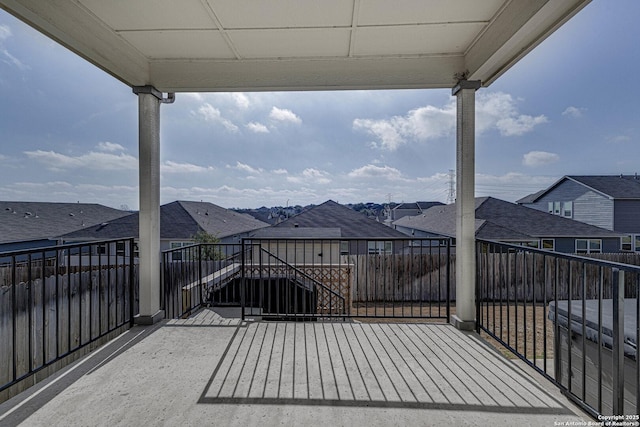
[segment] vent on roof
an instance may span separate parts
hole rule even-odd
[[[72,217],[76,215],[72,213],[69,213],[69,216],[73,216]]]

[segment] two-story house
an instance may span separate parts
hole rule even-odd
[[[475,221],[476,238],[492,240],[524,246],[552,250],[557,252],[585,254],[586,253],[619,252],[621,234],[566,218],[556,216],[491,197],[476,198]],[[394,222],[394,228],[416,238],[456,237],[456,203],[448,205],[432,207],[420,215],[402,218]]]
[[[545,190],[527,196],[517,201],[518,204],[553,214],[624,234],[621,240],[621,250],[640,252],[640,179],[637,174],[632,176],[628,175],[609,175],[605,176],[597,175],[582,176],[572,175],[565,176]]]

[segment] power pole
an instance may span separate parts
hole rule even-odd
[[[449,172],[449,179],[448,181],[449,185],[449,189],[447,199],[447,204],[455,203],[456,195],[455,173],[454,169],[450,169]]]

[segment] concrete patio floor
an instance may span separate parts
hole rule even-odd
[[[446,324],[241,322],[236,319],[224,318],[206,308],[190,319],[169,321],[149,327],[136,327],[52,377],[0,406],[0,425],[56,426],[135,425],[297,426],[302,425],[344,426],[507,425],[550,426],[590,420],[543,378],[506,359],[473,333],[464,333]]]

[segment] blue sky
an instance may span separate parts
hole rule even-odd
[[[342,203],[431,200],[447,201],[449,170],[455,168],[455,103],[448,90],[179,94],[174,104],[162,106],[161,149],[161,203],[177,200],[204,200],[226,207],[250,207],[320,203],[332,199]],[[511,201],[544,188],[566,174],[632,174],[640,171],[640,90],[635,78],[640,66],[640,2],[636,0],[595,0],[493,84],[477,92],[476,196],[492,196]],[[130,88],[0,10],[0,200],[102,203],[108,206],[138,208],[137,144],[137,99]]]

